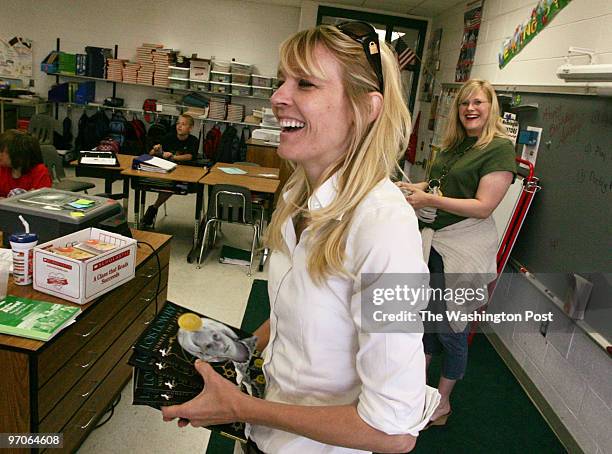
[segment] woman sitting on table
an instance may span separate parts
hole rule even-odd
[[[425,384],[425,362],[420,329],[404,332],[377,332],[365,326],[372,302],[365,296],[379,284],[386,273],[411,273],[426,281],[429,273],[423,260],[415,213],[389,178],[410,133],[410,117],[402,91],[396,54],[379,38],[373,26],[362,22],[348,22],[335,26],[325,25],[299,32],[281,46],[279,86],[270,102],[282,128],[278,154],[297,165],[285,188],[267,232],[272,253],[269,270],[270,319],[256,331],[264,358],[263,368],[267,382],[264,400],[240,393],[237,388],[214,372],[206,362],[195,362],[206,384],[202,393],[187,404],[162,408],[165,421],[180,417],[179,425],[203,426],[236,421],[247,421],[248,452],[285,453],[327,453],[404,452],[412,450],[419,432],[429,420],[440,396]],[[416,304],[414,313],[425,306]]]
[[[498,237],[496,227],[491,215],[504,197],[516,173],[515,151],[502,123],[496,93],[488,81],[471,79],[461,87],[451,107],[449,121],[442,148],[433,163],[428,181],[416,184],[397,183],[405,192],[407,201],[417,210],[424,243],[424,257],[428,262],[432,288],[457,290],[467,287],[480,290],[484,296],[471,302],[461,300],[451,301],[430,300],[428,311],[438,314],[446,314],[446,310],[470,313],[486,303],[486,285],[495,278]],[[451,412],[450,396],[456,381],[463,378],[467,365],[469,324],[464,321],[449,321],[445,316],[443,322],[425,323],[425,333],[423,339],[428,367],[433,355],[445,352],[438,389],[442,399],[432,418],[431,425],[444,425]]]
[[[38,140],[29,134],[18,130],[8,130],[0,135],[0,197],[5,198],[21,192],[52,186],[52,182],[47,168],[43,163],[42,154]]]

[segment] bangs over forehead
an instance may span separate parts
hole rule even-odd
[[[482,91],[487,100],[491,102],[490,96],[490,92],[485,85],[483,85],[477,82],[475,82],[465,86],[462,90],[462,94],[459,98],[459,102],[461,102],[472,98],[478,91]]]
[[[300,32],[287,40],[282,44],[280,52],[280,60],[278,72],[278,76],[303,77],[314,77],[323,80],[327,79],[327,75],[315,55],[315,51],[318,45],[327,47],[324,42],[324,38],[320,31],[315,29],[311,29]]]

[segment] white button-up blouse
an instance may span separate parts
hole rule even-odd
[[[310,228],[305,229],[298,244],[292,220],[287,220],[283,227],[283,233],[290,255],[275,250],[271,256],[268,287],[271,305],[269,342],[264,354],[264,372],[267,382],[265,400],[291,404],[313,406],[355,404],[361,418],[369,425],[388,434],[418,434],[428,420],[438,401],[437,391],[425,385],[425,361],[420,333],[370,333],[361,331],[360,273],[427,273],[428,269],[423,260],[417,218],[398,188],[386,178],[378,184],[357,207],[347,236],[345,265],[358,279],[331,276],[322,287],[314,284],[307,270]],[[262,426],[249,426],[249,435],[265,453],[361,453],[365,451],[326,445],[298,435]],[[308,201],[310,211],[329,205],[335,199],[337,178],[335,174],[318,188]]]

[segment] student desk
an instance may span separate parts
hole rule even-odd
[[[75,175],[79,177],[100,178],[105,180],[104,192],[108,194],[112,194],[112,182],[119,180],[123,180],[123,193],[124,208],[127,212],[127,204],[129,196],[129,179],[120,174],[121,172],[131,167],[134,156],[130,155],[116,154],[120,166],[97,166],[79,165],[77,160],[71,161],[71,165],[75,166]]]
[[[208,168],[204,167],[197,167],[179,164],[172,172],[164,173],[150,172],[132,169],[131,167],[122,171],[121,175],[130,179],[132,187],[135,191],[134,210],[136,225],[140,227],[140,212],[144,211],[146,199],[146,192],[150,185],[142,184],[141,180],[144,179],[170,183],[185,183],[191,186],[195,186],[196,198],[193,246],[186,259],[190,262],[193,260],[193,255],[196,253],[203,201],[203,185],[200,181],[208,173]],[[169,191],[175,192],[169,187]]]
[[[278,168],[221,163],[216,163],[205,177],[200,182],[206,185],[211,186],[219,184],[227,184],[240,186],[248,188],[251,192],[260,193],[269,200],[271,208],[274,196],[280,185]],[[228,174],[219,169],[219,167],[232,167],[239,168],[247,172],[247,174],[238,175],[234,174]],[[258,270],[262,271],[266,260],[268,256],[268,250],[264,249]],[[275,175],[274,177],[266,176],[268,175]]]
[[[157,310],[166,301],[171,237],[162,234],[132,230],[134,238],[149,243],[158,253],[161,271],[152,250],[147,245],[138,245],[135,278],[93,301],[81,306],[82,310],[76,321],[47,342],[0,334],[0,426],[5,433],[63,433],[64,441],[62,452],[74,452],[109,408],[131,377],[132,369],[126,362],[132,352],[131,346],[155,315]],[[33,290],[32,286],[16,286],[9,278],[8,294],[73,306],[67,301]],[[26,449],[10,449],[6,452],[27,452]]]

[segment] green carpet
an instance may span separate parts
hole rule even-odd
[[[414,453],[422,454],[437,453],[544,453],[549,454],[566,452],[562,445],[484,335],[478,334],[474,338],[470,347],[468,367],[464,380],[457,383],[452,398],[453,413],[444,427],[433,427],[420,433]],[[438,356],[432,362],[429,375],[432,386],[437,384],[441,363]]]
[[[431,428],[421,433],[413,453],[421,454],[440,453],[450,454],[475,453],[540,453],[553,454],[566,452],[563,447],[484,335],[479,334],[475,337],[470,349],[470,357],[466,377],[457,384],[452,399],[453,411],[447,426]],[[269,316],[269,303],[266,280],[254,280],[241,328],[250,332],[258,328]],[[207,449],[207,454],[231,454],[235,442],[213,433]],[[430,368],[431,383],[437,384],[441,361],[435,357]]]

